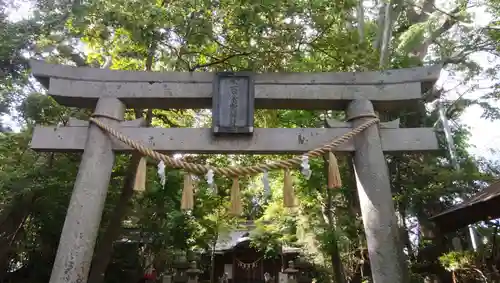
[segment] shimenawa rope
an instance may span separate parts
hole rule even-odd
[[[259,174],[267,171],[279,169],[288,169],[294,166],[300,165],[302,161],[302,156],[313,157],[318,157],[332,151],[333,149],[347,141],[371,126],[379,122],[378,118],[371,119],[339,137],[334,138],[331,142],[320,147],[307,152],[299,156],[285,160],[280,160],[265,164],[264,163],[251,166],[235,166],[223,168],[186,162],[172,158],[148,148],[139,142],[134,141],[99,120],[92,117],[88,119],[100,128],[127,145],[138,151],[142,154],[163,162],[168,166],[175,168],[182,169],[188,172],[196,174],[204,174],[211,170],[216,174],[231,177],[253,175]]]

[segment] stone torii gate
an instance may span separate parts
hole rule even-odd
[[[41,61],[31,61],[33,75],[48,89],[48,93],[61,105],[94,109],[94,116],[131,139],[142,143],[154,150],[165,153],[180,153],[300,154],[324,144],[375,117],[377,111],[415,107],[422,98],[422,94],[432,86],[438,78],[441,68],[437,66],[374,72],[344,73],[312,73],[232,74],[119,71],[48,64]],[[94,123],[72,120],[67,127],[36,127],[31,144],[32,149],[39,151],[68,152],[84,152],[70,202],[51,276],[50,283],[86,283],[116,153],[132,153],[133,149],[111,137]],[[397,120],[369,127],[349,141],[338,147],[334,151],[353,153],[357,187],[366,235],[374,283],[403,282],[404,265],[401,261],[397,224],[384,152],[430,151],[439,149],[433,128],[400,128]],[[312,128],[274,129],[253,127],[253,107],[263,109],[293,109],[346,110],[347,122],[331,122],[329,128]],[[141,127],[141,121],[123,121],[125,108],[160,109],[186,109],[209,108],[213,106],[214,126],[210,128],[170,128],[166,129]]]

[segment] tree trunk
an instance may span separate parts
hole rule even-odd
[[[113,243],[120,234],[122,226],[122,220],[126,214],[127,209],[129,202],[133,195],[133,190],[136,171],[142,155],[134,154],[128,167],[128,172],[125,178],[124,186],[118,202],[115,207],[110,218],[108,226],[102,238],[99,242],[95,255],[92,262],[90,275],[89,276],[88,282],[97,283],[103,282],[105,273],[106,270],[112,255],[113,247]]]
[[[328,212],[327,213],[330,223],[331,230],[333,239],[332,238],[330,257],[331,262],[334,274],[335,282],[338,283],[345,283],[345,278],[343,264],[340,255],[340,253],[337,242],[336,229],[333,223],[333,216],[331,210],[332,198],[331,194],[330,189],[327,188],[328,199],[327,204],[327,208]]]
[[[326,217],[328,221],[333,239],[332,238],[330,253],[330,259],[332,266],[334,277],[336,283],[344,283],[346,282],[343,265],[340,255],[340,253],[337,242],[336,230],[334,218],[332,210],[333,206],[332,192],[330,188],[326,188],[327,197],[327,201],[325,207]],[[328,163],[326,157],[324,157],[324,167],[327,177],[328,175]]]
[[[18,201],[13,201],[11,207],[1,215],[2,221],[0,224],[0,282],[3,280],[5,275],[7,275],[7,268],[8,268],[13,245],[19,238],[22,233],[24,224],[29,215],[30,215],[33,204],[36,198],[35,193],[31,192],[24,195]]]
[[[215,256],[216,246],[219,234],[218,232],[217,232],[212,242],[211,246],[210,265],[210,281],[211,283],[215,283],[216,282],[215,273]]]
[[[400,238],[403,245],[407,248],[408,256],[411,260],[414,260],[414,254],[409,235],[408,226],[407,228],[406,222],[407,214],[406,216],[407,203],[404,199],[398,198],[399,200],[396,205],[397,209],[397,214],[399,218],[399,222]],[[392,187],[393,189],[393,194],[403,194],[403,188],[401,182],[401,164],[402,160],[398,157],[393,157],[391,162],[389,164],[390,168],[390,172],[393,177]]]

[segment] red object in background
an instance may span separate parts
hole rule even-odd
[[[153,272],[149,274],[145,274],[143,278],[149,280],[155,280],[156,278],[156,274],[154,270]]]

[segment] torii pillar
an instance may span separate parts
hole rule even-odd
[[[113,167],[115,155],[113,151],[111,138],[98,127],[90,123],[88,127],[88,133],[84,151],[65,220],[57,252],[50,279],[50,283],[86,283],[87,281],[93,253]],[[118,98],[100,98],[93,114],[112,126],[117,126],[124,117],[125,106]]]
[[[361,211],[367,242],[373,283],[404,283],[405,273],[405,264],[403,260],[399,237],[398,226],[392,196],[387,163],[383,153],[378,125],[373,125],[354,137],[355,150],[354,157],[354,168]],[[356,127],[371,119],[376,118],[372,103],[368,100],[361,99],[352,101],[349,105],[346,113],[348,120],[352,122],[352,128]]]

